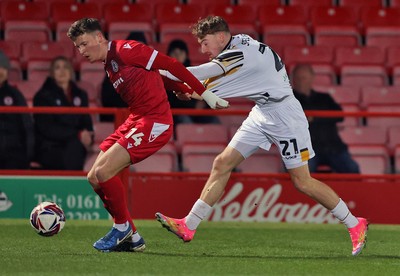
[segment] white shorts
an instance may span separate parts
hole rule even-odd
[[[283,161],[287,169],[296,168],[306,164],[308,160],[315,155],[312,145],[310,135],[308,128],[308,122],[303,110],[298,100],[294,96],[290,96],[280,103],[273,103],[272,105],[254,106],[249,115],[238,130],[228,145],[238,150],[245,158],[250,156],[260,148],[268,151],[273,143],[278,147]]]

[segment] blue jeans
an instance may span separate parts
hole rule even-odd
[[[333,172],[340,173],[360,173],[359,167],[357,163],[353,160],[351,156],[347,150],[344,150],[339,152],[321,153],[316,152],[316,156],[308,161],[310,172],[316,172],[319,165],[327,165],[331,168]]]

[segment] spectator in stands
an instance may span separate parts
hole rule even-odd
[[[33,122],[31,115],[26,113],[21,114],[9,113],[0,113],[0,169],[29,169],[34,151],[34,145]],[[10,67],[10,63],[8,58],[4,53],[0,51],[0,106],[27,106],[26,100],[21,92],[17,89],[9,85],[8,80],[8,75]]]
[[[341,173],[359,173],[359,166],[352,158],[348,150],[347,145],[343,142],[338,133],[337,123],[343,121],[343,117],[308,117],[309,124],[309,128],[316,156],[308,161],[310,172],[316,172],[319,165],[328,165],[334,172]],[[342,109],[328,93],[323,93],[313,90],[314,73],[310,64],[299,64],[294,69],[292,75],[293,88],[295,97],[299,100],[304,110],[328,110],[341,111]]]
[[[35,114],[36,159],[41,165],[42,169],[73,170],[82,170],[88,150],[90,150],[94,140],[93,126],[90,114]],[[71,62],[65,57],[59,56],[52,60],[50,68],[50,75],[45,81],[43,85],[35,95],[33,102],[34,106],[63,107],[88,107],[88,96],[86,92],[78,87],[73,79],[74,73]]]
[[[189,58],[189,52],[187,44],[183,40],[177,39],[170,42],[167,51],[167,55],[174,58],[180,62],[186,67],[191,66],[191,62]],[[198,101],[193,99],[189,101],[182,101],[177,98],[171,91],[167,91],[168,98],[171,108],[186,108],[203,109],[208,108],[204,101]],[[200,116],[178,115],[174,115],[173,117],[175,125],[182,123],[211,123],[216,124],[220,123],[219,119],[214,116]]]
[[[103,107],[110,107],[127,108],[128,106],[121,98],[119,94],[115,90],[112,84],[106,74],[102,82],[101,91],[101,103]],[[133,31],[129,33],[126,39],[129,40],[135,40],[144,44],[147,45],[147,41],[144,32],[140,31]],[[114,122],[114,115],[100,114],[100,121],[105,122]]]

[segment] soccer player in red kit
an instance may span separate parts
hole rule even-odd
[[[207,89],[179,62],[145,45],[133,40],[121,40],[109,41],[105,38],[98,20],[93,18],[83,18],[73,23],[70,27],[67,34],[82,55],[91,62],[102,61],[106,72],[116,91],[129,106],[131,114],[121,126],[101,143],[100,147],[101,151],[88,174],[88,180],[94,190],[102,199],[104,206],[114,219],[114,224],[112,228],[105,236],[94,243],[93,247],[102,252],[119,251],[144,251],[145,243],[142,237],[138,233],[129,213],[123,183],[117,175],[125,168],[132,164],[139,162],[153,154],[161,148],[170,140],[173,130],[172,126],[173,120],[162,78],[157,70],[161,69],[168,70],[189,86],[192,90],[201,95],[211,108],[224,108],[228,106],[228,102],[221,99]],[[173,90],[188,90],[184,84],[168,82],[172,87],[167,88]]]

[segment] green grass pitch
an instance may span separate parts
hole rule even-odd
[[[0,275],[216,275],[396,275],[400,275],[400,226],[384,225],[371,225],[368,235],[368,243],[362,254],[357,257],[351,257],[351,242],[344,225],[290,224],[274,223],[203,222],[197,232],[195,239],[189,243],[184,243],[159,225],[157,221],[136,221],[137,227],[146,241],[147,249],[142,253],[101,253],[92,248],[93,242],[105,234],[111,226],[112,221],[67,221],[64,229],[58,235],[51,237],[42,237],[36,234],[29,224],[29,220],[0,219]]]

